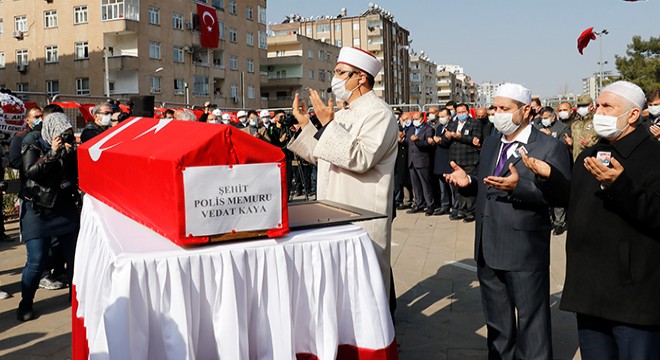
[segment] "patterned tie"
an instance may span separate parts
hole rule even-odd
[[[508,149],[516,143],[517,142],[513,142],[509,143],[503,143],[502,149],[499,158],[497,165],[494,172],[493,173],[494,176],[499,176],[500,173],[503,169],[508,158],[507,153]]]

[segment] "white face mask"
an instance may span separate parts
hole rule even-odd
[[[559,111],[558,113],[558,117],[562,120],[567,120],[569,117],[570,116],[568,111]]]
[[[420,127],[422,124],[421,120],[413,120],[413,125],[416,127]]]
[[[242,117],[238,119],[240,120],[239,121],[244,125],[247,123],[247,119],[246,117]]]
[[[251,126],[256,127],[258,124],[258,120],[254,118],[250,118],[249,122]]]
[[[404,123],[404,127],[409,127],[412,123],[412,121],[410,120],[406,120]]]
[[[494,115],[490,115],[489,114],[488,119],[490,123],[494,123],[495,116]]]
[[[589,112],[589,108],[587,107],[578,107],[577,112],[580,116],[586,116]]]
[[[439,116],[438,121],[441,125],[446,125],[448,123],[449,119],[446,117],[440,117]]]
[[[436,120],[436,115],[434,114],[428,114],[428,121],[432,121]]]
[[[551,118],[543,119],[542,117],[541,122],[544,127],[550,127],[552,124],[552,120]]]
[[[111,125],[112,117],[111,115],[103,115],[101,119],[101,125],[104,126],[109,126]]]
[[[650,114],[654,116],[658,116],[660,113],[660,105],[657,105],[653,106],[648,106],[648,110]]]
[[[494,125],[497,130],[501,133],[505,135],[510,135],[514,133],[518,129],[520,125],[513,122],[513,115],[517,112],[524,108],[522,107],[512,113],[496,113],[494,116]]]
[[[336,77],[333,77],[331,84],[331,88],[333,93],[338,101],[342,101],[346,102],[352,94],[360,85],[356,86],[353,90],[346,90],[345,85],[349,78],[343,80]]]
[[[262,118],[261,118],[264,125],[266,125],[270,124],[270,118],[268,117],[264,117]]]
[[[593,122],[594,130],[599,137],[610,140],[614,140],[620,136],[620,134],[629,126],[628,122],[622,129],[618,129],[617,125],[618,119],[625,115],[633,109],[631,109],[617,117],[613,116],[598,114],[594,114]]]
[[[230,124],[230,120],[227,120],[223,119],[222,122],[224,124]]]

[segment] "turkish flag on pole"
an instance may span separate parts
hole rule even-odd
[[[578,50],[581,55],[583,54],[583,49],[586,48],[590,40],[596,40],[596,36],[593,31],[593,27],[590,27],[582,32],[580,36],[578,37],[577,42],[577,46]]]
[[[197,7],[200,25],[201,35],[201,46],[208,48],[217,48],[219,39],[219,26],[215,9],[201,4],[197,4]]]

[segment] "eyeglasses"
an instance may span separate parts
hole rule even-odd
[[[354,71],[350,70],[335,69],[334,72],[335,75],[338,76],[342,76],[344,74],[348,73],[350,78],[351,75],[354,74]]]
[[[98,115],[110,115],[114,114],[110,111],[111,112],[99,112]]]

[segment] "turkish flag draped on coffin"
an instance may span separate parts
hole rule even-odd
[[[200,4],[197,4],[201,35],[201,46],[208,48],[217,48],[219,39],[219,28],[216,11],[214,8]]]

